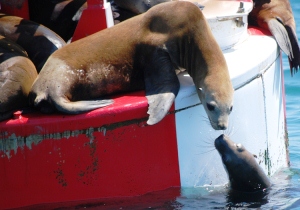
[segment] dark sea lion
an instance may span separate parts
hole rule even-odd
[[[254,192],[263,190],[270,187],[271,184],[268,178],[260,166],[259,166],[254,157],[250,152],[246,150],[244,146],[240,144],[237,144],[231,140],[227,135],[221,134],[215,141],[215,146],[219,153],[222,159],[222,161],[229,177],[230,184],[232,189],[235,190],[245,192]]]
[[[64,113],[75,114],[84,112],[111,104],[113,100],[92,100],[103,96],[116,93],[140,90],[145,88],[149,107],[148,111],[149,117],[147,123],[151,125],[159,122],[168,112],[181,86],[174,70],[184,67],[192,77],[201,100],[210,120],[213,129],[226,129],[228,124],[228,118],[232,108],[234,91],[231,82],[225,58],[210,29],[200,9],[191,2],[182,1],[158,4],[143,14],[134,17],[114,26],[69,44],[54,52],[49,58],[34,84],[30,94],[30,102],[45,112],[50,112],[56,109]]]
[[[179,0],[113,0],[112,2],[118,7],[129,11],[133,13],[134,14],[141,14],[145,12],[151,8],[152,7],[161,3],[169,2],[174,1],[181,1]],[[197,0],[193,1],[194,0],[189,0],[189,1],[194,3],[195,4],[200,8],[203,9],[203,8],[204,7],[197,3]]]
[[[66,41],[69,41],[73,35],[82,12],[87,6],[86,0],[42,0],[44,1],[36,0],[30,0],[29,3],[30,19],[43,25],[49,28],[55,32]]]
[[[291,73],[292,75],[297,72],[300,65],[300,52],[298,43],[298,39],[296,33],[296,27],[295,22],[289,0],[254,0],[254,7],[249,16],[249,24],[256,25],[269,30],[275,38],[278,44],[283,51],[288,55],[290,66]]]
[[[140,14],[145,12],[154,6],[161,3],[173,1],[171,0],[113,0],[113,1],[117,6],[130,11],[136,14]],[[176,0],[174,1],[179,1],[177,0]]]
[[[37,23],[19,17],[2,14],[0,14],[0,35],[1,35],[15,42],[25,49],[29,57],[35,65],[37,70],[40,71],[44,64],[48,58],[52,53],[66,44],[64,40],[55,33],[49,29]]]
[[[0,4],[6,5],[14,8],[21,9],[25,0],[0,0]]]
[[[37,76],[37,72],[34,65],[27,56],[25,50],[18,45],[6,38],[0,35],[0,121],[7,119],[12,117],[13,112],[26,106],[28,106],[28,100],[27,96],[34,81]]]

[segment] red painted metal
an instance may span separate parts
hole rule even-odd
[[[83,114],[73,116],[60,114],[50,115],[43,115],[37,112],[28,114],[16,114],[17,118],[0,123],[0,204],[1,208],[12,208],[38,204],[88,200],[109,197],[132,196],[144,194],[148,192],[160,190],[173,186],[180,186],[180,181],[175,124],[175,114],[168,114],[162,122],[148,127],[144,121],[148,118],[146,113],[148,105],[143,91],[116,97],[113,105]]]
[[[272,35],[269,30],[258,27],[253,26],[249,26],[248,30],[248,34],[251,35],[261,35],[268,36],[272,36]]]
[[[24,0],[23,5],[22,6],[21,8],[17,8],[17,7],[13,5],[12,0],[3,0],[1,4],[1,12],[3,13],[12,15],[21,17],[27,19],[29,19],[29,13],[28,4],[28,0]],[[19,2],[15,1],[13,2],[17,3]],[[23,0],[19,0],[19,1],[23,1]]]
[[[72,42],[92,34],[96,32],[104,29],[107,28],[106,18],[105,9],[103,6],[103,0],[87,0],[88,7],[83,12],[79,22],[74,33],[72,40]]]

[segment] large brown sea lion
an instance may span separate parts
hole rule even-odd
[[[64,40],[55,33],[49,29],[37,23],[19,17],[2,14],[0,14],[0,35],[1,35],[15,42],[25,49],[29,57],[35,65],[37,70],[40,71],[46,61],[51,54],[56,50],[60,48],[66,44]]]
[[[272,186],[268,178],[256,161],[254,157],[250,152],[246,150],[244,146],[240,144],[237,144],[231,140],[227,135],[221,134],[215,141],[215,146],[218,151],[221,155],[222,161],[229,177],[231,188],[234,190],[245,192],[252,192],[261,191]]]
[[[14,43],[8,39],[0,35],[0,121],[10,118],[12,116],[13,112],[26,106],[28,106],[28,100],[27,96],[34,81],[37,76],[37,72],[34,65],[27,56],[25,50],[18,45]]]
[[[111,104],[112,100],[92,100],[103,96],[121,92],[141,90],[145,88],[149,107],[148,112],[150,116],[147,124],[154,124],[160,121],[168,112],[181,86],[174,70],[181,68],[185,68],[193,79],[201,101],[208,115],[211,124],[214,129],[226,129],[228,124],[228,118],[233,106],[233,90],[225,58],[210,29],[200,9],[192,3],[183,1],[159,4],[142,14],[127,20],[113,27],[101,31],[65,46],[52,54],[41,71],[31,90],[30,97],[31,103],[45,112],[50,112],[56,109],[64,113],[75,114],[88,111],[103,106]]]
[[[253,25],[257,25],[261,27],[269,30],[275,38],[278,44],[283,51],[288,55],[290,66],[292,76],[297,71],[300,66],[300,51],[298,43],[298,39],[296,33],[296,27],[295,22],[289,0],[254,0],[254,8],[249,15],[249,23]]]

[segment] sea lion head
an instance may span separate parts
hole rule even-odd
[[[228,126],[229,113],[231,113],[233,105],[233,94],[234,92],[229,73],[228,67],[223,53],[212,32],[208,23],[200,9],[197,6],[190,2],[177,1],[177,3],[182,8],[186,7],[188,12],[182,10],[182,14],[179,13],[181,10],[177,9],[175,15],[181,18],[172,18],[173,27],[169,27],[173,30],[170,36],[171,38],[176,36],[177,40],[171,39],[170,43],[176,43],[176,45],[169,47],[170,57],[177,61],[179,66],[187,70],[194,82],[199,98],[203,105],[207,114],[212,127],[216,130],[225,130]],[[176,27],[177,31],[173,31]],[[175,12],[175,9],[170,10]]]
[[[245,192],[253,192],[262,190],[267,188],[271,186],[271,182],[270,181],[262,169],[255,160],[255,156],[246,149],[242,144],[233,142],[228,136],[223,134],[216,138],[214,143],[216,148],[220,155],[225,168],[229,178],[232,189]]]
[[[230,79],[228,75],[222,78],[223,74],[216,74],[212,77],[211,75],[206,76],[202,84],[197,87],[198,91],[197,92],[200,99],[206,112],[212,127],[216,130],[223,130],[227,129],[229,120],[229,116],[232,111],[233,107],[233,96],[234,90],[231,83]]]

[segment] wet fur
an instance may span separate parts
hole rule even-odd
[[[231,141],[229,137],[223,134],[215,140],[215,146],[219,153],[222,159],[223,163],[228,175],[231,187],[233,190],[245,192],[256,192],[261,191],[272,186],[268,178],[256,161],[253,155],[248,151],[241,145],[239,146],[232,141]]]

